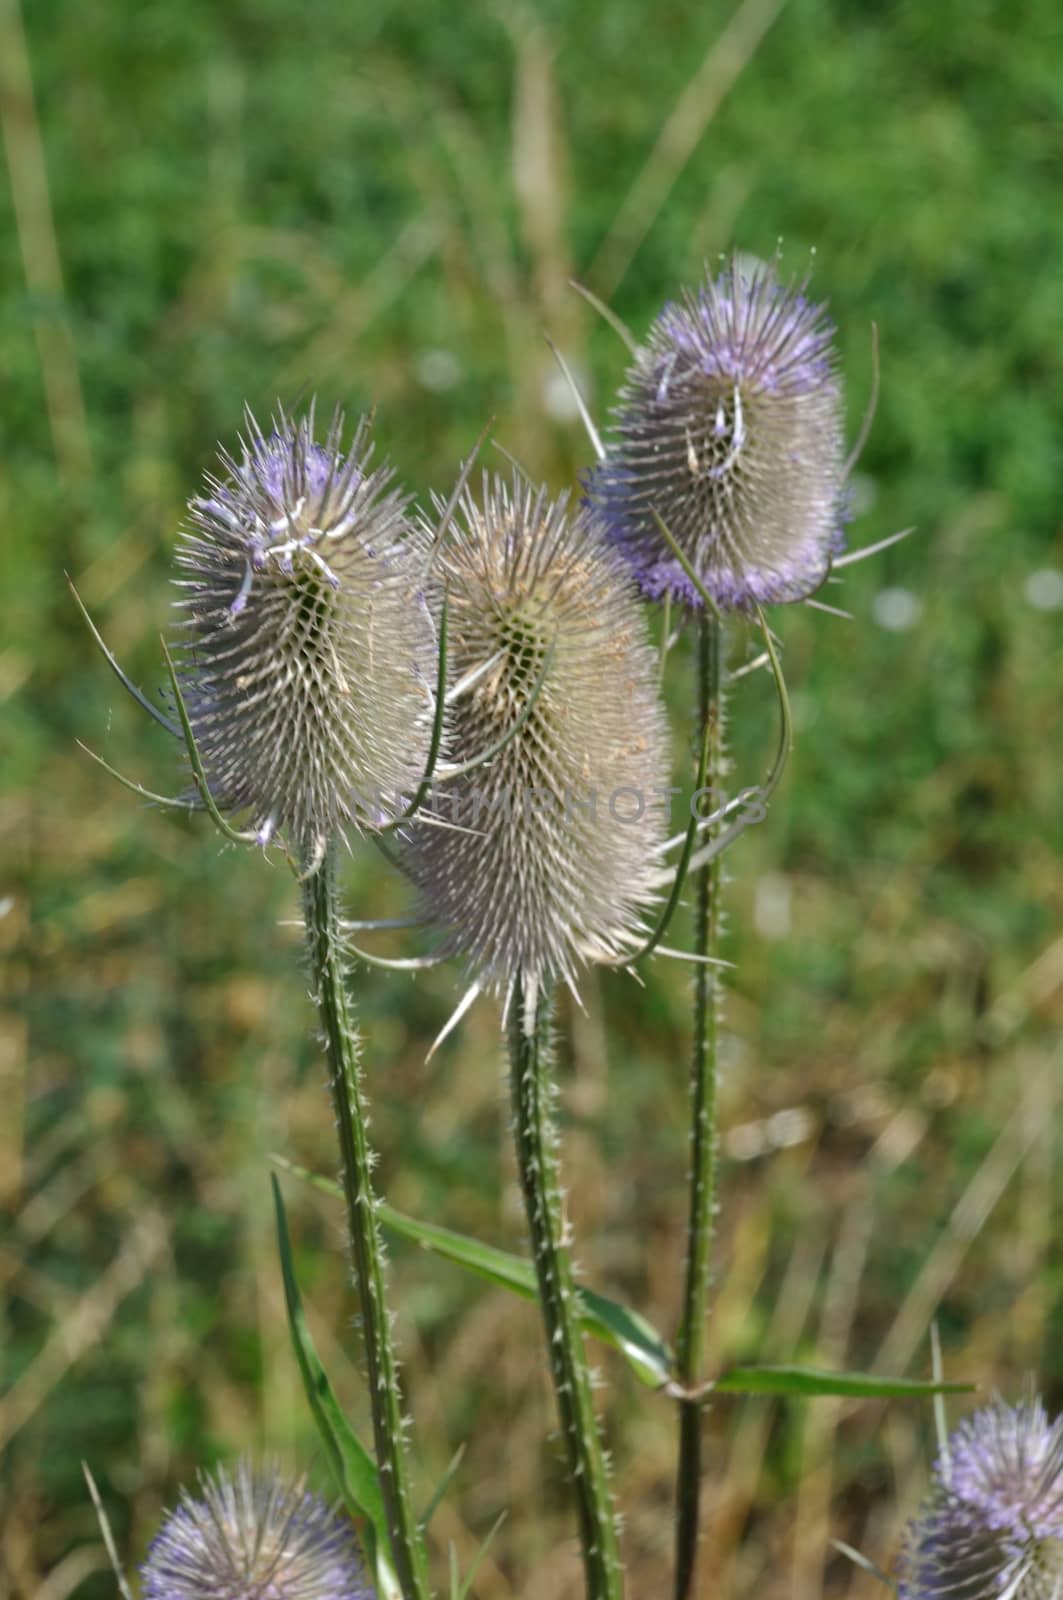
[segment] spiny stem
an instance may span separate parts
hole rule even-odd
[[[676,1376],[682,1387],[692,1389],[701,1381],[710,1286],[717,1157],[716,1111],[718,970],[701,961],[696,968],[695,979],[691,1076],[690,1192],[686,1250],[684,1299],[676,1349]],[[688,1600],[693,1590],[697,1554],[701,1471],[701,1402],[694,1400],[679,1401],[679,1429],[675,1600]],[[721,625],[706,615],[700,621],[697,668],[700,737],[704,738],[708,754],[705,784],[709,789],[708,810],[720,808],[723,759],[723,631]],[[717,956],[720,926],[720,859],[718,855],[701,867],[697,875],[693,949],[700,956]]]
[[[588,1600],[620,1600],[623,1592],[614,1515],[586,1356],[579,1325],[560,1180],[556,1133],[551,1116],[550,1047],[550,1007],[548,998],[539,999],[531,1033],[526,1032],[524,984],[518,982],[509,1005],[509,1039],[512,1095],[518,1164],[545,1328],[551,1372],[559,1410],[570,1480],[576,1497]]]
[[[333,1103],[340,1143],[342,1176],[352,1256],[360,1304],[376,1454],[394,1564],[404,1600],[426,1600],[429,1594],[425,1553],[410,1492],[404,1448],[401,1400],[385,1296],[382,1254],[370,1174],[372,1162],[358,1066],[358,1039],[346,986],[333,854],[330,850],[319,870],[303,882],[304,920],[316,1000],[324,1028]]]

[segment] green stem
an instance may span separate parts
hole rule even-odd
[[[710,1287],[717,1162],[716,1105],[718,1007],[718,970],[700,962],[696,965],[690,1091],[691,1118],[690,1185],[683,1306],[676,1348],[676,1377],[682,1388],[693,1390],[701,1382]],[[692,1398],[679,1401],[679,1426],[675,1600],[687,1600],[693,1592],[698,1540],[703,1402]],[[718,623],[703,615],[700,624],[697,668],[700,735],[707,736],[706,811],[717,809],[721,802],[723,755],[722,699],[723,679],[723,630]],[[693,947],[697,955],[717,956],[720,927],[720,856],[701,867],[697,875]]]
[[[550,1005],[546,997],[539,1000],[531,1033],[525,1032],[525,996],[523,983],[517,982],[510,1004],[509,1038],[512,1098],[518,1163],[548,1349],[570,1479],[577,1501],[581,1543],[589,1600],[621,1600],[622,1584],[615,1521],[586,1355],[579,1325],[557,1153],[557,1136],[551,1116],[550,1045]]]
[[[370,1174],[373,1160],[367,1138],[367,1119],[361,1093],[358,1059],[359,1043],[346,986],[333,856],[331,850],[319,870],[303,884],[305,930],[317,1003],[324,1030],[334,1110],[340,1142],[342,1174],[352,1257],[360,1303],[376,1455],[395,1570],[405,1600],[426,1600],[429,1594],[425,1553],[412,1503],[403,1443],[403,1414],[384,1286],[382,1252]]]

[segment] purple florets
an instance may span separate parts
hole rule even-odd
[[[258,1475],[242,1462],[233,1477],[222,1472],[201,1481],[199,1498],[183,1492],[178,1508],[169,1515],[152,1544],[141,1572],[143,1600],[374,1600],[374,1591],[365,1573],[352,1523],[299,1483],[288,1483],[271,1473]]]
[[[1039,1399],[1012,1408],[999,1401],[971,1416],[955,1431],[935,1467],[934,1482],[925,1504],[907,1532],[899,1577],[899,1600],[1063,1600],[1063,1418],[1050,1424]]]
[[[702,599],[660,532],[659,517],[717,605],[728,610],[803,598],[819,586],[844,543],[842,402],[832,327],[822,306],[778,282],[771,267],[734,262],[718,277],[663,309],[627,374],[614,415],[613,442],[588,483],[588,497],[650,598],[669,596],[698,607]]]
[[[260,440],[252,454],[240,470],[242,476],[256,478],[271,498],[279,504],[293,504],[300,494],[322,497],[332,477],[343,471],[343,464],[317,443],[307,442],[302,457],[292,450],[290,439],[275,429],[269,438]],[[363,475],[355,468],[351,474],[351,488],[356,489]]]

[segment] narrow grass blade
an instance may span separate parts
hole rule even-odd
[[[271,1174],[279,1250],[291,1338],[307,1398],[321,1438],[329,1466],[348,1512],[364,1525],[367,1558],[374,1571],[382,1599],[401,1600],[401,1593],[390,1564],[386,1519],[377,1466],[348,1424],[317,1354],[307,1324],[297,1284],[283,1200],[276,1176]]]
[[[835,1549],[863,1571],[877,1580],[893,1593],[897,1594],[897,1584],[872,1561],[854,1548],[843,1541],[832,1539],[830,1542]]]
[[[422,1532],[426,1531],[437,1508],[447,1491],[465,1455],[466,1447],[464,1443],[455,1451],[419,1521]]]
[[[451,1545],[451,1593],[454,1600],[467,1600],[480,1565],[490,1546],[506,1518],[507,1513],[503,1511],[496,1520],[480,1547],[463,1582],[459,1582],[455,1553]]]
[[[569,284],[598,314],[618,335],[632,356],[638,355],[638,346],[634,336],[621,319],[608,305],[587,287],[574,279],[570,279]]]
[[[87,1463],[82,1461],[82,1469],[93,1502],[105,1548],[122,1600],[133,1600],[133,1596],[120,1564],[112,1531],[95,1481]]]
[[[556,360],[573,397],[588,437],[599,461],[604,460],[606,453],[597,429],[591,417],[578,385],[563,355],[550,337],[546,335],[545,340]]]
[[[933,1405],[939,1457],[941,1462],[944,1479],[947,1485],[951,1480],[951,1455],[944,1397],[940,1390],[935,1395]],[[942,1384],[944,1372],[938,1324],[936,1318],[931,1324],[930,1333],[931,1337],[932,1375],[937,1384]]]

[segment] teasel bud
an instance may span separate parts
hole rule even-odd
[[[823,306],[809,301],[801,287],[781,285],[773,265],[733,258],[722,273],[663,309],[628,370],[615,408],[611,442],[588,484],[589,497],[603,517],[609,536],[631,564],[642,589],[651,598],[670,596],[697,608],[705,603],[660,530],[661,521],[718,607],[725,610],[805,598],[823,583],[832,556],[843,548],[845,460],[842,397],[832,325]]]
[[[555,501],[523,484],[484,477],[481,505],[466,491],[437,569],[448,594],[451,674],[449,756],[451,769],[494,754],[439,790],[441,826],[418,821],[409,834],[404,863],[421,890],[427,918],[445,931],[447,952],[467,957],[478,988],[509,991],[519,978],[530,1011],[542,985],[561,979],[572,985],[580,962],[621,959],[638,941],[659,870],[669,766],[666,723],[658,692],[656,665],[633,584],[588,513],[570,517],[566,495]]]
[[[373,1600],[374,1593],[362,1563],[352,1523],[299,1482],[288,1482],[271,1471],[257,1474],[243,1461],[232,1475],[222,1471],[201,1480],[196,1498],[182,1490],[179,1506],[167,1517],[151,1545],[141,1571],[143,1600]]]
[[[220,811],[249,812],[260,843],[279,833],[303,864],[320,861],[330,838],[347,826],[373,827],[421,778],[431,734],[437,646],[435,625],[425,593],[426,545],[411,524],[408,498],[397,489],[387,466],[370,469],[369,423],[363,418],[349,447],[342,443],[342,417],[336,414],[323,445],[315,442],[313,407],[301,421],[279,412],[266,436],[250,414],[238,458],[221,451],[222,474],[207,477],[207,493],[194,500],[177,548],[183,625],[178,652],[178,678],[211,792]]]
[[[973,1414],[952,1434],[935,1467],[933,1485],[925,1503],[907,1531],[900,1565],[899,1600],[1029,1600],[1059,1600],[1063,1593],[1063,1418],[1050,1423],[1040,1400],[1032,1399],[1012,1408],[999,1400]]]

